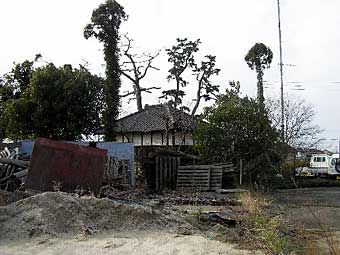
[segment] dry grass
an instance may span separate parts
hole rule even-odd
[[[266,215],[265,210],[270,207],[272,203],[272,199],[269,197],[259,193],[252,194],[248,193],[241,193],[238,198],[247,214],[248,215],[246,220],[248,225],[250,235],[253,240],[253,243],[256,243],[258,247],[265,251],[269,254],[291,254],[291,248],[288,239],[282,234],[280,230],[280,226],[279,222],[275,218],[271,218]]]
[[[307,255],[319,255],[319,251],[318,248],[317,248],[315,243],[311,242],[306,246],[304,253],[302,254]]]
[[[245,193],[241,193],[238,195],[238,199],[241,203],[244,209],[250,213],[252,215],[254,215],[262,213],[264,209],[270,207],[272,203],[272,199],[269,197],[263,194],[259,193],[254,194],[250,194],[250,192],[243,192]]]

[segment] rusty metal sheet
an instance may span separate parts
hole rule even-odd
[[[107,158],[107,150],[77,145],[43,138],[36,139],[34,146],[30,166],[25,184],[26,188],[44,191],[52,191],[55,187],[55,183],[60,183],[60,191],[73,192],[77,189],[81,188],[92,191],[96,196],[99,192],[101,186]]]

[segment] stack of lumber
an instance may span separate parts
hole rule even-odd
[[[215,191],[222,188],[222,180],[224,175],[231,172],[235,171],[232,163],[224,163],[226,164],[208,165],[198,165],[180,166],[178,170],[177,177],[177,189],[186,189],[204,191]]]

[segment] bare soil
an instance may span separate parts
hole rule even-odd
[[[263,254],[260,252],[241,250],[230,244],[207,239],[206,237],[194,235],[190,236],[186,236],[171,234],[164,232],[139,232],[111,233],[107,233],[84,238],[79,236],[69,237],[62,237],[51,239],[32,239],[22,242],[13,241],[0,244],[1,255],[24,255],[28,254],[43,255],[61,254],[84,255],[96,254],[109,255],[113,254],[128,255],[132,254],[149,255],[173,255],[203,254],[214,255],[218,254],[222,255],[227,254],[238,255]]]
[[[72,233],[74,234],[83,232],[94,233],[109,230],[121,231],[136,230],[159,230],[166,229],[167,231],[178,232],[186,228],[190,230],[191,226],[187,223],[173,211],[159,209],[133,204],[118,204],[111,200],[107,199],[98,199],[94,197],[81,197],[59,192],[47,192],[30,197],[0,208],[0,235],[1,239],[20,239],[46,235],[53,236]]]
[[[147,203],[123,203],[108,199],[98,199],[94,197],[84,197],[58,192],[48,192],[29,197],[10,204],[6,206],[0,206],[0,255],[25,254],[79,254],[83,255],[92,254],[155,254],[159,255],[172,254],[263,254],[260,252],[243,250],[232,244],[218,241],[215,233],[221,231],[217,228],[227,229],[217,224],[210,233],[200,231],[185,221],[181,211],[190,209],[194,211],[201,207],[182,208],[155,205],[152,200]],[[210,206],[206,210],[221,210],[225,207],[215,208]]]

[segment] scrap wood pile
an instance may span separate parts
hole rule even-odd
[[[0,151],[0,190],[12,191],[16,190],[20,187],[24,180],[28,172],[29,162],[25,160],[19,159],[18,153],[14,150],[10,150],[6,147],[4,150]]]

